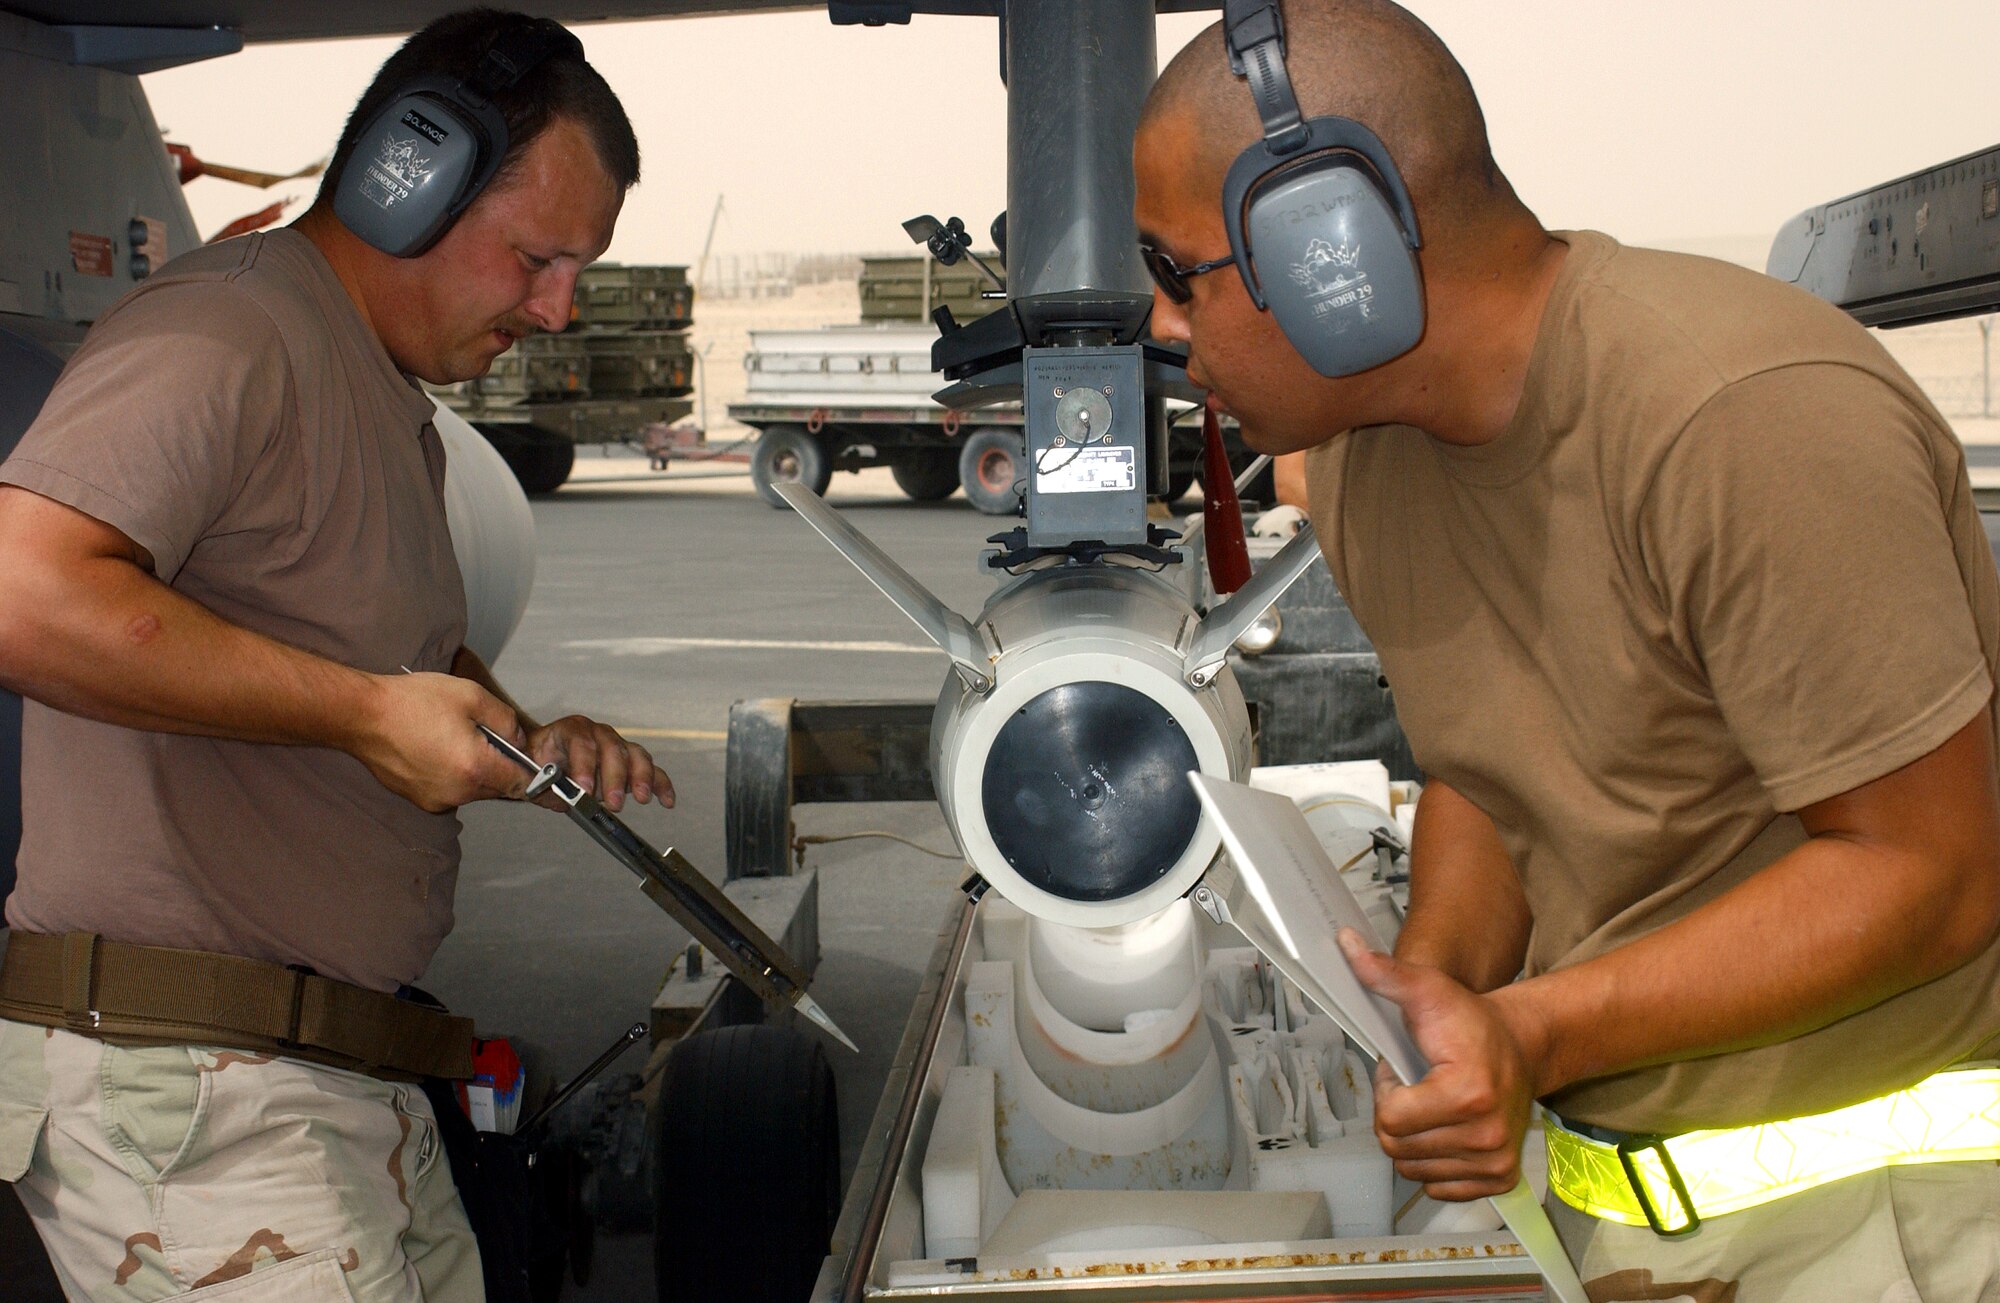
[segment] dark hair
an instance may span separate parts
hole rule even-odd
[[[631,123],[617,97],[600,74],[581,58],[558,54],[540,63],[516,84],[492,97],[508,129],[508,149],[492,185],[503,185],[528,145],[558,117],[574,121],[590,139],[601,165],[623,191],[637,182],[640,168],[639,149]],[[327,169],[326,187],[334,186],[354,151],[361,130],[402,87],[423,77],[470,79],[499,35],[543,21],[528,15],[489,8],[476,8],[442,16],[411,36],[384,62],[350,115]]]

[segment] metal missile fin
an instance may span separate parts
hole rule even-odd
[[[814,492],[797,483],[779,483],[771,486],[786,502],[918,626],[977,686],[991,682],[992,668],[988,647],[970,622],[939,599]]]
[[[1232,644],[1263,614],[1318,557],[1317,540],[1311,525],[1307,524],[1272,557],[1261,565],[1245,586],[1209,612],[1195,628],[1183,663],[1190,680],[1202,679],[1225,659]]]
[[[478,731],[492,747],[532,776],[525,794],[528,800],[547,791],[563,803],[568,817],[595,842],[637,877],[643,894],[686,928],[692,937],[759,998],[778,1004],[789,1004],[853,1050],[854,1044],[806,992],[810,977],[805,968],[675,848],[656,849],[555,764],[538,766],[532,757],[483,724],[475,724]]]
[[[1204,808],[1219,827],[1226,851],[1193,891],[1196,903],[1215,918],[1217,902],[1234,927],[1369,1056],[1387,1063],[1400,1081],[1411,1085],[1427,1076],[1431,1065],[1409,1031],[1400,1007],[1364,986],[1335,940],[1340,930],[1352,927],[1372,949],[1384,945],[1292,800],[1191,772],[1188,776]],[[1525,1180],[1491,1202],[1543,1275],[1554,1303],[1587,1303],[1587,1295],[1548,1218]]]

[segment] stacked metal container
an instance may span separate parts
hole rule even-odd
[[[467,414],[484,409],[530,404],[684,396],[693,390],[693,360],[685,335],[693,320],[693,290],[684,267],[597,263],[583,269],[576,284],[568,329],[559,334],[529,336],[496,359],[487,375],[441,390],[449,405]]]
[[[445,389],[446,403],[463,412],[471,408],[565,401],[590,395],[591,361],[580,339],[565,335],[537,335],[524,338],[495,360],[487,375]]]
[[[984,316],[1003,304],[1004,298],[984,298],[983,293],[994,288],[984,274],[968,260],[946,268],[927,256],[865,257],[859,283],[861,315],[863,322],[928,321],[937,306],[949,306],[955,319],[962,324]],[[987,252],[979,256],[997,271],[1005,275],[998,253]]]
[[[526,337],[497,359],[485,376],[434,390],[499,449],[530,494],[551,492],[568,478],[576,444],[641,442],[650,431],[690,414],[695,362],[686,335],[692,323],[694,293],[685,267],[598,263],[583,269],[575,287],[569,323],[564,332]]]
[[[693,290],[684,267],[597,263],[582,270],[575,289],[571,331],[561,338],[581,340],[588,367],[590,396],[600,398],[681,397],[693,391],[693,361],[686,334],[693,321]]]

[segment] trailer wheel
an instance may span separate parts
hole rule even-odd
[[[840,1198],[837,1106],[834,1079],[820,1044],[795,1031],[749,1023],[700,1033],[673,1047],[666,1064],[652,1118],[656,1281],[659,1303],[727,1299],[734,1303],[800,1303],[808,1297],[828,1248]]]
[[[824,494],[830,482],[832,469],[825,445],[802,427],[794,425],[775,425],[764,430],[753,451],[751,461],[752,482],[759,496],[772,507],[783,509],[786,505],[773,486],[780,483],[798,483],[818,494]]]
[[[920,449],[899,454],[891,464],[892,476],[900,489],[910,498],[917,501],[940,501],[949,497],[959,486],[959,471],[949,450]]]
[[[990,515],[1010,515],[1016,512],[1020,504],[1027,463],[1024,437],[1021,433],[1000,427],[983,427],[972,432],[962,450],[958,463],[959,479],[967,498],[980,512]]]
[[[552,494],[568,480],[574,468],[575,446],[570,440],[557,436],[546,436],[531,445],[529,463],[525,472],[517,468],[524,492],[534,496]]]
[[[475,423],[475,427],[500,453],[528,495],[545,495],[553,493],[567,481],[574,467],[575,445],[566,437],[531,425],[500,423]]]

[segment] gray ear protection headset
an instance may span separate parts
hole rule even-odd
[[[1416,216],[1406,188],[1383,143],[1362,124],[1335,115],[1304,119],[1286,69],[1283,20],[1277,0],[1225,0],[1225,34],[1232,72],[1247,79],[1266,133],[1233,161],[1224,182],[1224,215],[1235,263],[1256,308],[1270,311],[1290,343],[1315,370],[1328,378],[1349,375],[1378,366],[1411,350],[1423,335],[1425,315],[1421,275],[1415,251],[1422,246]]]
[[[489,184],[509,148],[505,118],[491,101],[552,56],[583,57],[578,38],[553,21],[539,19],[498,35],[470,79],[420,78],[399,89],[363,127],[336,183],[334,213],[351,232],[373,247],[396,257],[417,257],[434,244]]]

